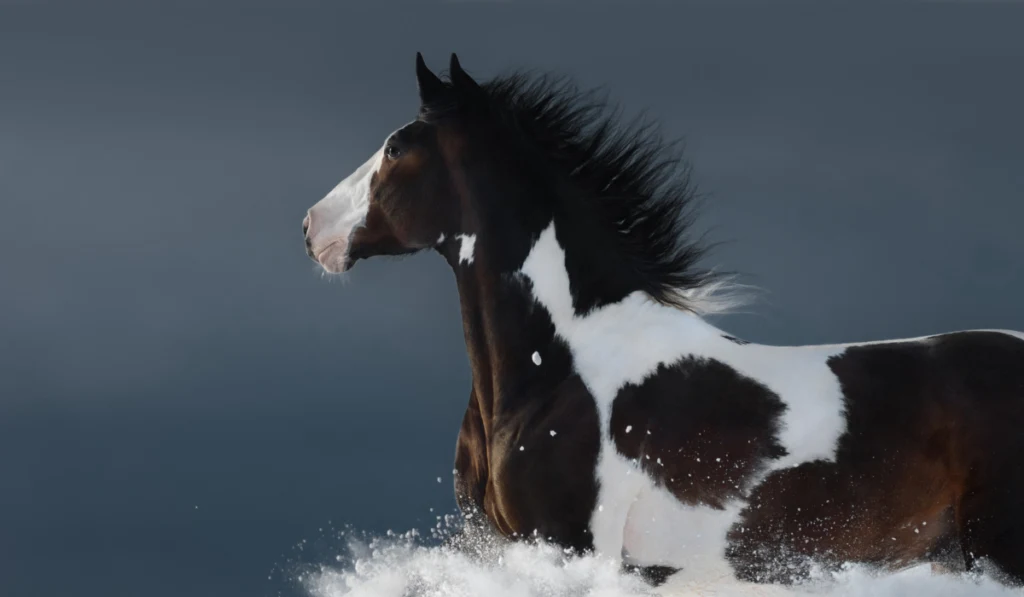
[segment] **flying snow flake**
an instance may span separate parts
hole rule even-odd
[[[541,365],[542,361],[540,354],[536,351],[535,350],[532,354],[531,358],[533,363],[538,366]]]
[[[441,477],[437,477],[437,481],[438,483],[442,483],[442,479]]]
[[[525,450],[524,446],[520,446],[519,449],[519,451],[523,451]]]
[[[598,511],[601,512],[603,512],[603,505],[599,505],[598,507]]]
[[[632,427],[631,425],[627,425],[625,428],[625,433],[630,433],[632,429]]]
[[[554,430],[550,430],[549,432],[551,437],[555,437],[557,434],[558,433]]]
[[[657,458],[656,461],[656,463],[663,466],[663,464],[660,458]]]

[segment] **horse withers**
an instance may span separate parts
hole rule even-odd
[[[303,224],[307,251],[327,272],[345,272],[362,258],[435,250],[450,264],[458,285],[473,386],[454,454],[458,506],[475,522],[508,537],[542,537],[575,552],[604,554],[659,580],[670,574],[781,583],[799,582],[814,568],[856,561],[890,569],[931,561],[957,570],[990,566],[1011,583],[1024,583],[1024,334],[1002,331],[969,331],[874,343],[781,347],[745,342],[710,325],[702,317],[729,309],[736,296],[728,276],[698,267],[706,249],[691,233],[695,203],[686,163],[647,127],[620,129],[597,98],[557,79],[513,75],[478,84],[452,56],[447,79],[434,75],[417,54],[416,68],[421,106],[416,119],[390,134],[370,159],[309,210]]]

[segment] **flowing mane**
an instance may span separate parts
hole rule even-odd
[[[700,267],[699,263],[713,247],[702,237],[692,233],[700,198],[692,182],[690,164],[682,158],[682,142],[665,142],[654,124],[639,118],[625,127],[619,123],[620,109],[613,107],[599,90],[583,91],[566,78],[517,72],[492,79],[479,87],[483,97],[465,97],[466,91],[444,79],[450,94],[443,103],[421,107],[421,119],[439,119],[471,103],[486,106],[489,115],[530,149],[544,153],[544,162],[552,165],[592,198],[592,206],[613,233],[624,260],[635,273],[645,293],[658,302],[702,315],[720,314],[747,302],[732,274]]]

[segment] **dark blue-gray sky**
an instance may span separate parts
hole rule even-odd
[[[976,327],[1024,328],[1024,167],[1024,11],[1020,5],[937,4],[856,10],[838,5],[773,8],[737,5],[544,4],[243,3],[10,5],[0,9],[0,594],[6,597],[274,595],[282,584],[266,576],[330,521],[375,530],[429,525],[433,508],[449,510],[453,443],[468,394],[468,374],[452,276],[437,256],[359,264],[345,285],[321,279],[303,252],[299,225],[303,212],[416,111],[413,57],[418,49],[439,69],[453,49],[477,76],[523,66],[573,74],[585,85],[604,85],[631,112],[646,108],[671,136],[686,135],[698,183],[711,196],[703,222],[724,242],[713,260],[769,291],[753,312],[717,322],[732,332],[760,342],[803,343],[877,339]]]

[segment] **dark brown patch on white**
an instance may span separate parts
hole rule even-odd
[[[778,397],[758,382],[742,376],[725,364],[711,359],[688,357],[670,366],[659,366],[656,372],[638,385],[629,384],[621,389],[613,404],[611,419],[611,434],[618,452],[636,461],[643,470],[685,504],[699,504],[721,509],[727,501],[744,495],[750,483],[769,462],[786,454],[778,439],[779,420],[786,407]]]

